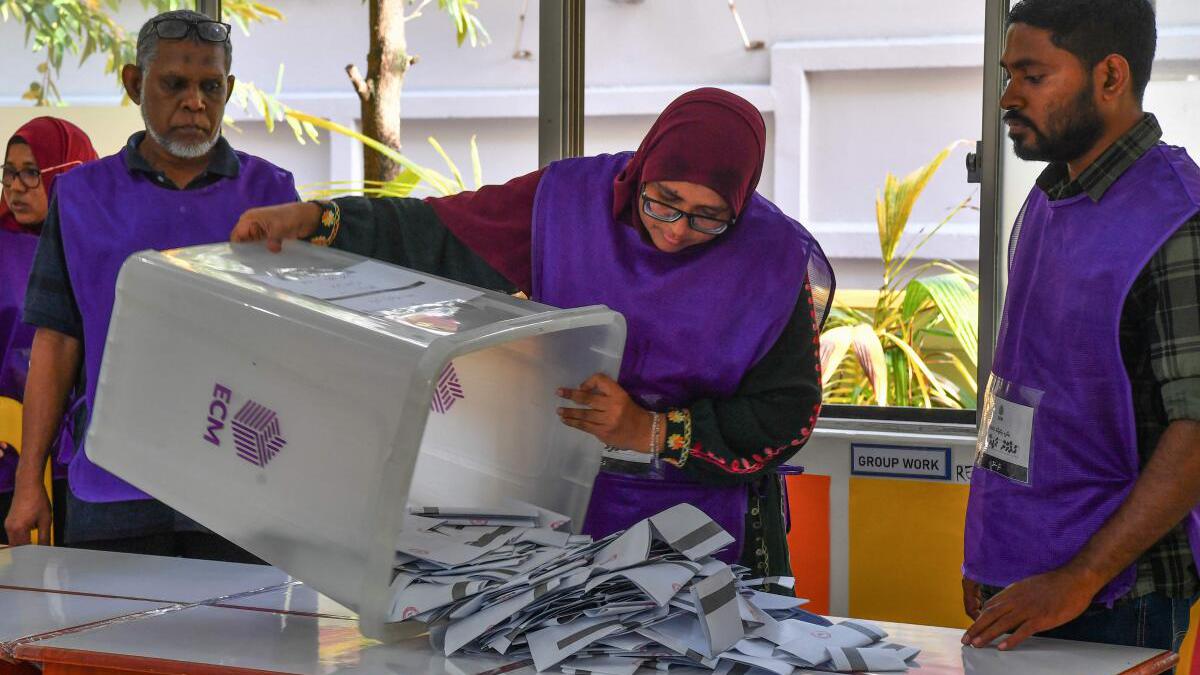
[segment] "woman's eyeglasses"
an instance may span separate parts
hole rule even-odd
[[[15,180],[19,180],[27,189],[36,189],[41,185],[43,174],[68,168],[82,164],[81,161],[76,160],[44,169],[28,168],[18,169],[11,165],[4,165],[0,177],[3,187],[10,188]]]
[[[681,218],[686,217],[689,228],[706,235],[719,235],[726,231],[736,221],[721,219],[684,212],[670,205],[647,196],[645,184],[643,186],[641,196],[644,212],[653,218],[662,222],[672,223],[677,221]]]
[[[228,41],[231,27],[229,24],[208,20],[193,21],[169,18],[156,21],[153,25],[156,35],[162,39],[178,40],[186,38],[188,34],[194,32],[199,39],[207,42],[218,43],[224,43]]]

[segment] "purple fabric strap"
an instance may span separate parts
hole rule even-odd
[[[22,312],[27,284],[38,239],[37,234],[17,233],[0,229],[0,396],[22,402],[34,332],[34,328],[22,322]],[[0,492],[10,492],[13,488],[13,481],[18,458],[18,454],[8,450],[0,460]]]
[[[38,235],[0,231],[0,396],[22,402],[28,372],[35,327],[24,323],[22,319],[26,288],[37,246]],[[16,466],[19,458],[16,453],[7,452],[0,460],[0,493],[13,490]],[[61,458],[58,444],[52,450],[51,471],[54,478],[66,478],[67,466]]]
[[[1055,569],[1070,561],[1125,500],[1140,472],[1130,385],[1121,355],[1118,329],[1124,301],[1136,277],[1167,239],[1200,208],[1200,171],[1183,149],[1160,145],[1150,150],[1111,187],[1098,204],[1085,195],[1052,203],[1039,188],[1030,194],[1014,256],[989,389],[995,415],[1012,417],[1011,403],[1034,407],[1027,480],[1014,479],[984,467],[997,465],[989,454],[973,471],[966,526],[964,575],[981,583],[1002,587],[1027,577]],[[1123,571],[1098,594],[1095,601],[1108,603],[1128,592],[1136,578],[1133,566]],[[1200,540],[1200,511],[1192,511],[1187,527],[1194,553]]]
[[[618,382],[643,406],[656,411],[687,406],[700,399],[732,396],[746,373],[773,346],[790,318],[813,256],[828,268],[811,234],[756,193],[732,228],[712,242],[673,254],[660,252],[637,230],[612,218],[613,180],[633,154],[626,153],[558,161],[546,168],[538,187],[534,208],[532,250],[534,300],[562,308],[603,304],[623,314],[629,331]],[[683,501],[694,503],[740,540],[724,554],[729,561],[739,558],[748,498],[745,485],[722,487],[698,484],[681,472],[669,466],[663,478],[601,474],[595,483],[584,531],[600,537]]]
[[[237,178],[224,179],[203,188],[181,191],[160,188],[142,175],[129,172],[124,161],[125,148],[120,153],[83,166],[61,177],[57,189],[60,221],[68,271],[83,320],[84,330],[84,356],[87,388],[83,403],[91,411],[100,379],[100,367],[121,264],[132,254],[147,249],[164,250],[227,240],[236,219],[248,208],[294,201],[297,197],[291,174],[259,158],[239,152],[240,172]],[[146,494],[90,462],[85,447],[79,447],[70,457],[69,486],[75,495],[85,501],[108,502],[150,498]]]

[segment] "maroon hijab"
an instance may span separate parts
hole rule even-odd
[[[684,181],[706,186],[718,193],[730,206],[735,214],[740,214],[754,192],[760,178],[765,156],[765,124],[759,111],[743,98],[721,89],[701,88],[684,94],[676,99],[660,114],[633,157],[614,181],[613,217],[619,221],[637,224],[633,217],[642,185],[657,181]]]
[[[87,134],[74,124],[58,118],[43,116],[33,119],[18,129],[6,144],[6,156],[8,147],[17,142],[23,142],[29,146],[39,168],[44,171],[42,175],[42,185],[50,199],[56,177],[84,163],[95,160],[98,156]],[[19,232],[27,229],[14,219],[5,201],[0,200],[0,229]]]
[[[633,217],[642,184],[665,179],[701,184],[720,194],[738,215],[752,196],[760,178],[765,155],[765,125],[760,112],[744,98],[717,88],[701,88],[684,94],[668,105],[649,130],[639,148],[613,183],[613,216],[617,220],[640,228],[640,222]],[[531,287],[531,230],[535,197],[542,173],[540,169],[497,186],[427,200],[442,223],[472,251],[527,294]]]

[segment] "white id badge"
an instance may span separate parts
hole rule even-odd
[[[1044,392],[1027,387],[1019,387],[992,374],[988,383],[980,413],[981,417],[975,462],[976,466],[1026,485],[1031,484],[1031,470],[1033,458],[1031,442],[1035,412]]]

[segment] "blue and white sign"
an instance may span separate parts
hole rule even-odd
[[[856,443],[851,445],[851,475],[878,476],[947,481],[951,480],[951,450],[948,446],[943,448],[910,446],[863,444]]]

